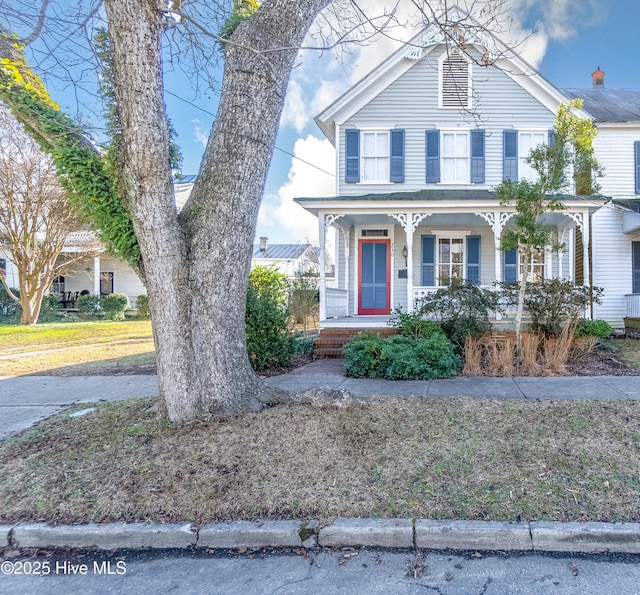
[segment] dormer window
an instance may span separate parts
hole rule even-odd
[[[462,53],[454,49],[447,52],[440,58],[439,65],[439,108],[444,109],[458,109],[463,108],[467,109],[471,108],[471,65],[469,59]]]

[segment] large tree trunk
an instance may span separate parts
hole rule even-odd
[[[246,350],[244,313],[252,244],[260,204],[290,73],[297,51],[288,48],[298,47],[317,13],[329,2],[325,0],[266,0],[259,11],[241,24],[225,51],[225,71],[218,113],[193,192],[179,219],[176,214],[169,161],[169,141],[162,88],[161,37],[164,21],[152,0],[106,0],[118,109],[123,129],[121,167],[127,189],[127,199],[141,250],[153,323],[161,399],[165,411],[172,420],[186,420],[203,411],[227,415],[261,408],[264,404],[278,398],[251,370]]]

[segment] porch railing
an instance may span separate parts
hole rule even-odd
[[[626,317],[631,318],[640,318],[640,294],[626,294],[626,301],[627,302],[626,309]]]
[[[517,306],[508,306],[504,305],[499,313],[489,312],[489,317],[497,320],[506,319],[511,319],[515,318],[517,310]],[[419,299],[437,291],[440,287],[425,287],[419,286],[413,288],[413,300]],[[493,286],[479,286],[483,289],[493,289]]]
[[[345,289],[340,289],[329,287],[325,288],[325,314],[327,318],[331,318],[346,317],[348,313],[348,291]]]

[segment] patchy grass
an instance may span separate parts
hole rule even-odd
[[[0,376],[12,376],[34,374],[59,375],[124,374],[155,373],[155,355],[150,321],[93,322],[58,324],[46,324],[29,327],[0,327]]]
[[[640,340],[628,338],[620,339],[613,341],[613,345],[619,348],[620,353],[627,364],[636,369],[640,368]]]
[[[509,520],[532,519],[571,521],[640,521],[640,402],[534,402],[458,399],[387,399],[373,404],[342,407],[283,406],[233,419],[200,419],[184,426],[155,418],[152,399],[100,404],[96,412],[75,419],[63,413],[0,445],[0,522],[33,521],[65,522],[110,521],[213,521],[245,519],[318,518],[324,521],[337,516],[414,517]]]
[[[5,355],[48,348],[68,347],[89,343],[93,344],[118,340],[147,339],[152,338],[151,324],[149,320],[142,321],[124,321],[120,322],[98,321],[71,323],[60,323],[42,324],[30,326],[0,326],[0,354]]]

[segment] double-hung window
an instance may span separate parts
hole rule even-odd
[[[470,177],[469,152],[469,132],[452,132],[442,131],[442,138],[441,175],[441,182],[446,183],[469,183]]]
[[[422,235],[422,286],[448,286],[454,283],[466,280],[472,283],[480,283],[480,248],[481,240],[480,236],[472,235],[467,236],[445,233],[441,236],[429,235]]]
[[[542,144],[546,144],[548,135],[548,131],[528,132],[521,131],[519,134],[519,145],[518,149],[519,155],[519,179],[534,182],[538,181],[538,174],[526,160],[531,150],[536,147]]]
[[[535,130],[531,131],[504,130],[503,135],[503,179],[516,181],[523,180],[534,182],[538,180],[538,174],[527,161],[527,159],[531,150],[542,144],[546,144],[551,140],[552,131]]]
[[[362,169],[363,171],[362,182],[388,182],[389,178],[390,162],[389,164],[390,152],[389,131],[362,131]]]
[[[425,166],[427,183],[440,183],[456,184],[485,183],[485,130],[426,130],[425,137],[425,147],[426,159]]]
[[[404,130],[400,129],[372,130],[346,129],[345,134],[345,183],[393,183],[404,182],[405,155],[404,142]]]
[[[525,261],[525,253],[516,249],[512,249],[504,253],[504,265],[503,278],[506,283],[514,283],[521,279],[526,278],[527,282],[538,283],[544,281],[545,263],[545,255],[543,251],[535,251],[532,260],[527,268]]]

